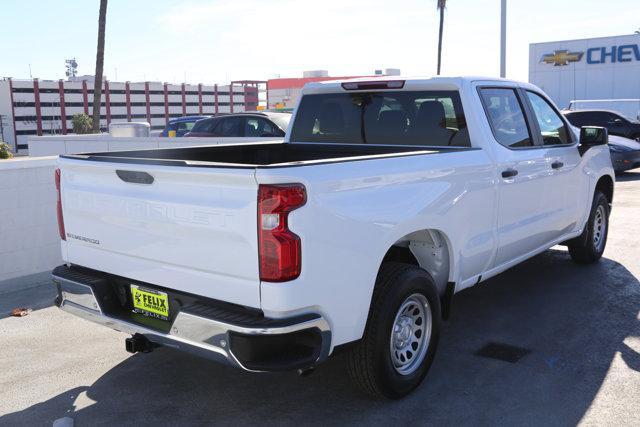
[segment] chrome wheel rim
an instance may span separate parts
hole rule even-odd
[[[593,227],[593,239],[594,247],[600,252],[604,243],[607,224],[605,211],[603,206],[599,205],[596,210],[594,218]]]
[[[432,328],[432,314],[428,301],[424,295],[416,293],[409,296],[401,305],[397,312],[391,329],[390,350],[391,358],[395,371],[402,375],[409,375],[416,371],[422,363],[426,355],[430,340]]]

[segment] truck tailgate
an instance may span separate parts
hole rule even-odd
[[[60,158],[62,201],[66,240],[63,244],[63,256],[67,262],[110,273],[143,282],[256,308],[260,306],[260,289],[257,241],[257,187],[253,168],[208,168],[97,162]],[[140,177],[145,178],[153,183],[137,183]],[[117,174],[116,170],[134,172],[129,174]]]

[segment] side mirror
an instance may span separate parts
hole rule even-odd
[[[585,126],[580,128],[580,145],[585,148],[600,145],[606,145],[608,142],[608,132],[607,128],[602,127],[590,126]]]

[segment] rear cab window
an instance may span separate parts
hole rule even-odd
[[[398,145],[471,147],[469,135],[458,91],[378,91],[368,92],[318,94],[309,94],[302,97],[292,129],[290,138],[290,142]]]

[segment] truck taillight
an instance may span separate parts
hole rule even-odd
[[[282,282],[292,280],[298,277],[301,271],[301,239],[288,228],[288,216],[290,212],[306,204],[306,188],[301,184],[287,184],[285,185],[260,185],[258,192],[258,228],[259,250],[260,280],[271,282]]]
[[[64,225],[63,215],[62,208],[61,194],[60,185],[61,173],[60,169],[55,169],[55,183],[57,194],[57,217],[59,233],[61,239],[66,241],[66,235]]]

